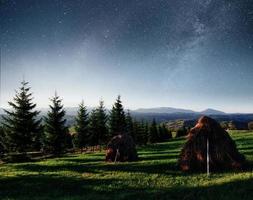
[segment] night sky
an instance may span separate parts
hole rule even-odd
[[[55,89],[64,100],[65,106],[76,106],[83,99],[88,106],[95,106],[102,97],[109,108],[119,93],[122,97],[123,103],[128,108],[133,109],[141,107],[156,107],[165,106],[187,108],[198,110],[213,108],[228,112],[253,112],[253,0],[84,0],[1,0],[1,11],[0,16],[1,30],[1,106],[5,107],[14,94],[14,89],[18,87],[23,78],[30,82],[35,99],[39,107],[46,107],[49,103],[49,97],[53,96]]]

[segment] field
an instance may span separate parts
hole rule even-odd
[[[176,166],[178,155],[184,142],[184,138],[170,140],[170,142],[147,146],[138,149],[140,161],[132,163],[104,163],[104,152],[87,154],[69,155],[59,158],[50,159],[36,162],[13,164],[4,164],[0,165],[0,199],[60,199],[76,200],[83,199],[158,199],[226,199],[230,200],[235,199],[253,199],[253,173],[251,168],[243,172],[232,172],[214,173],[209,177],[205,174],[185,174],[178,170]],[[242,131],[240,132],[232,132],[231,135],[236,142],[239,149],[246,157],[249,162],[253,164],[253,133]]]

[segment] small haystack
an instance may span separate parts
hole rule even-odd
[[[110,142],[108,143],[106,153],[106,161],[110,162],[114,162],[119,161],[119,162],[132,161],[136,161],[138,158],[136,149],[135,144],[132,137],[126,134],[121,134],[112,138]]]
[[[239,153],[234,142],[229,135],[214,119],[204,116],[199,119],[197,125],[191,129],[187,137],[187,141],[182,150],[179,160],[179,165],[182,171],[205,171],[207,168],[207,139],[209,144],[209,150],[210,170],[215,171],[229,169],[241,169],[243,166],[245,160],[244,156]]]

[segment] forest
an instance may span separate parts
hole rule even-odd
[[[5,155],[11,155],[11,153],[19,153],[24,156],[24,159],[29,159],[27,152],[42,152],[43,154],[58,155],[70,151],[92,149],[99,146],[103,148],[113,136],[120,134],[126,134],[131,136],[137,145],[145,145],[148,143],[154,143],[166,141],[172,138],[172,133],[167,129],[165,124],[157,124],[155,118],[151,123],[143,120],[139,121],[133,119],[129,112],[125,112],[119,95],[108,115],[102,101],[89,114],[83,100],[80,104],[78,112],[73,127],[68,127],[62,100],[56,93],[51,99],[51,103],[47,115],[41,118],[39,116],[40,112],[36,110],[36,104],[32,101],[33,97],[28,82],[23,81],[13,100],[9,102],[11,110],[5,110],[6,114],[3,117],[3,121],[0,128],[1,133],[0,138],[0,147],[1,157],[5,158]]]

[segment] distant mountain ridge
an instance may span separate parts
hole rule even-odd
[[[140,108],[135,110],[131,110],[132,113],[138,113],[143,114],[148,113],[167,114],[191,114],[210,115],[226,115],[227,113],[217,110],[209,108],[200,112],[195,111],[188,109],[177,108],[169,107],[156,107],[152,108]],[[78,107],[64,107],[65,110],[68,115],[76,115],[78,110]],[[49,108],[38,108],[38,110],[40,110],[42,115],[44,115],[47,113],[48,109]],[[3,108],[0,108],[0,115],[5,113]],[[94,107],[87,107],[88,112],[90,112],[93,108]],[[106,111],[109,112],[109,110]]]
[[[188,109],[177,108],[169,107],[155,107],[153,108],[141,108],[133,110],[130,110],[130,112],[140,114],[156,113],[159,114],[190,114],[209,115],[227,115],[229,114],[222,111],[210,108],[207,109],[199,112]],[[78,107],[65,107],[66,114],[71,115],[76,115],[78,110]],[[48,109],[49,108],[38,108],[39,111],[41,111],[41,114],[44,115],[47,113]],[[0,115],[5,114],[4,110],[5,109],[0,107]],[[88,112],[95,108],[93,107],[87,107]],[[109,109],[106,109],[107,112],[109,112]],[[235,114],[242,114],[240,113],[232,113]]]
[[[144,113],[169,113],[167,114],[174,113],[195,113],[195,111],[191,110],[178,108],[168,107],[159,107],[155,108],[141,108],[134,110],[133,111],[133,112]]]
[[[209,108],[200,112],[195,111],[187,109],[176,108],[168,107],[158,107],[156,108],[142,108],[134,110],[133,111],[133,112],[140,113],[151,113],[168,114],[182,113],[187,114],[193,114],[210,115],[226,115],[226,113],[221,111]]]
[[[208,108],[208,109],[205,110],[198,113],[205,115],[226,115],[227,113],[217,110]]]

